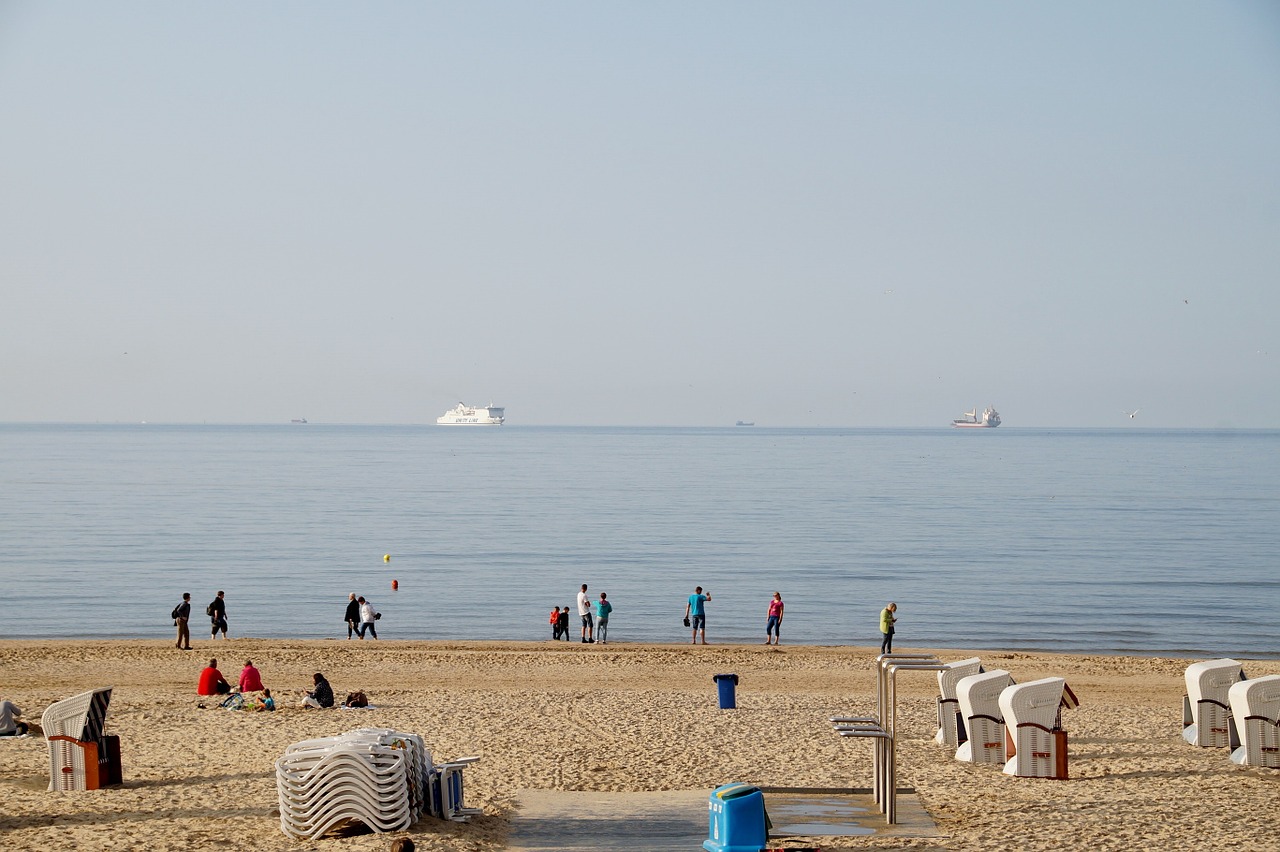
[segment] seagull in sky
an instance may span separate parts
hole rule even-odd
[[[1131,419],[1135,419],[1137,414],[1140,409],[1136,409],[1131,412],[1123,412]]]

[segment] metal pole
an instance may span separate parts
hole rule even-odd
[[[889,748],[886,776],[887,793],[883,810],[889,825],[896,824],[896,791],[897,787],[896,776],[896,675],[899,670],[910,671],[941,671],[947,666],[935,657],[920,657],[913,661],[898,663],[892,663],[886,667],[889,683],[890,723],[886,730],[889,735],[886,741]]]

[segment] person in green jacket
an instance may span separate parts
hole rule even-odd
[[[880,632],[882,633],[881,654],[892,654],[892,644],[894,632],[894,625],[897,619],[895,614],[897,607],[896,603],[891,602],[880,612]]]

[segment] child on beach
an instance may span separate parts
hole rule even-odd
[[[559,623],[560,627],[560,638],[565,641],[569,641],[569,606],[565,605],[561,610]]]
[[[559,640],[561,635],[560,618],[560,607],[556,605],[549,617],[549,622],[552,626],[552,640]]]

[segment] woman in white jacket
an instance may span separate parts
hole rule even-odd
[[[367,630],[375,640],[378,638],[376,633],[375,624],[378,614],[371,603],[362,596],[357,599],[360,605],[360,613],[361,623],[358,629],[359,637],[363,639]]]

